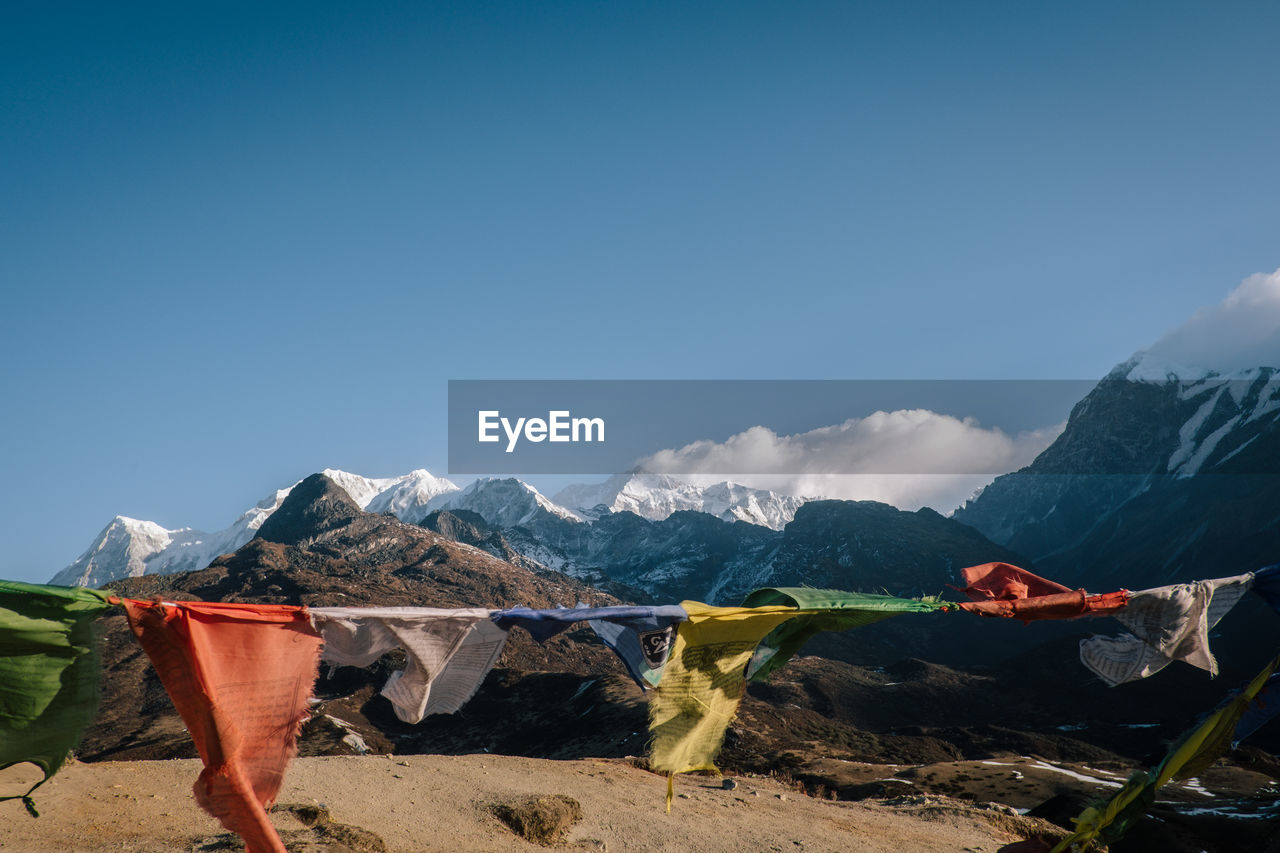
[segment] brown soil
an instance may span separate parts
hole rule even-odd
[[[540,849],[518,837],[493,814],[491,804],[532,796],[561,795],[579,802],[583,817],[569,832],[562,849],[622,851],[838,851],[967,851],[993,853],[1037,821],[1014,820],[1007,810],[943,799],[908,798],[892,803],[844,803],[807,797],[771,778],[739,777],[733,790],[723,788],[718,779],[698,776],[678,777],[672,813],[664,811],[666,780],[621,760],[556,761],[502,756],[324,757],[299,759],[291,768],[279,800],[286,803],[323,806],[330,820],[359,837],[377,836],[390,853],[528,851]],[[201,767],[196,759],[147,762],[73,763],[37,792],[42,817],[29,818],[19,802],[0,803],[0,849],[36,853],[124,850],[145,853],[217,849],[226,839],[218,823],[195,806],[190,789]],[[278,827],[296,841],[310,816],[296,806],[271,815]],[[342,841],[316,837],[303,849],[337,851]]]

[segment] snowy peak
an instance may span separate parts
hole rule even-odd
[[[1213,372],[1202,368],[1193,368],[1144,351],[1138,351],[1128,359],[1115,367],[1108,373],[1106,380],[1122,380],[1158,384],[1181,381],[1196,381],[1209,375]]]
[[[387,478],[369,478],[336,469],[325,468],[321,473],[344,490],[355,503],[362,508],[366,507],[373,499],[385,491],[396,487],[411,475]]]
[[[585,512],[602,505],[613,512],[628,511],[656,521],[655,513],[661,512],[663,504],[669,504],[679,509],[691,509],[698,500],[696,488],[666,475],[632,472],[613,476],[600,484],[570,484],[555,495],[554,500],[561,505]],[[669,509],[660,517],[664,517],[677,509]]]
[[[1190,384],[1212,381],[1221,382],[1251,382],[1263,374],[1274,374],[1276,367],[1260,366],[1226,371],[1186,365],[1146,351],[1139,351],[1111,370],[1106,378],[1110,380],[1125,379],[1129,381],[1162,384],[1172,382],[1180,382]]]
[[[997,478],[952,517],[977,528],[994,541],[1037,560],[1056,559],[1078,548],[1094,549],[1131,512],[1158,499],[1168,501],[1171,513],[1191,494],[1202,496],[1244,489],[1254,477],[1198,477],[1194,475],[1280,474],[1280,371],[1272,367],[1243,368],[1227,372],[1191,368],[1141,352],[1117,367],[1074,407],[1064,432],[1024,470]],[[1091,550],[1080,566],[1102,554]],[[1197,522],[1188,529],[1197,531],[1203,522]]]
[[[631,512],[644,518],[657,521],[665,519],[675,512],[688,510],[704,512],[729,521],[739,520],[779,530],[794,517],[796,511],[806,499],[749,487],[725,481],[704,487],[692,485],[667,475],[638,472],[632,472],[613,476],[601,484],[577,484],[566,487],[555,496],[556,502],[583,513],[589,513],[600,505],[612,512]]]
[[[460,491],[446,494],[432,500],[427,507],[428,513],[440,510],[468,510],[479,514],[489,525],[504,528],[526,525],[543,513],[579,523],[584,520],[583,516],[548,499],[532,486],[514,478],[480,478]]]
[[[1195,406],[1194,411],[1181,425],[1178,432],[1179,446],[1170,454],[1166,467],[1168,472],[1183,477],[1213,470],[1229,460],[1258,438],[1263,428],[1274,421],[1280,411],[1280,381],[1274,368],[1259,368],[1237,372],[1225,377],[1214,374],[1198,381],[1182,384],[1178,392],[1180,400]]]
[[[429,513],[428,506],[433,499],[459,490],[455,484],[446,479],[436,477],[424,469],[418,469],[403,477],[368,501],[364,507],[366,511],[374,513],[390,512],[403,521],[410,523],[420,523]]]
[[[344,525],[360,515],[361,509],[345,490],[325,474],[314,474],[293,487],[288,497],[260,528],[257,535],[265,540],[290,545],[298,545],[308,538],[333,528]]]
[[[249,531],[251,536],[253,531],[258,530],[266,519],[278,509],[291,492],[293,487],[276,490],[272,495],[265,498],[250,509],[245,511],[228,530]]]
[[[269,518],[281,507],[298,483],[277,490],[240,515],[231,526],[213,533],[187,528],[169,530],[156,523],[118,516],[95,539],[92,545],[74,562],[56,574],[51,583],[97,587],[116,579],[147,574],[167,574],[203,568],[220,555],[234,551],[249,541]],[[332,468],[321,472],[361,508],[376,507],[375,512],[391,511],[404,520],[415,522],[426,516],[425,505],[433,497],[457,490],[457,485],[421,469],[399,477],[369,478]]]
[[[139,576],[145,572],[148,559],[171,544],[175,534],[195,531],[171,531],[153,522],[117,516],[101,531],[92,544],[79,558],[56,575],[51,582],[58,585],[81,586],[96,586],[119,577]]]
[[[794,518],[796,511],[806,502],[805,498],[776,493],[769,490],[757,489],[730,482],[722,482],[705,488],[702,493],[703,497],[702,511],[709,513],[726,520],[739,520],[779,530]]]
[[[1181,478],[1208,471],[1230,459],[1256,438],[1258,423],[1273,420],[1280,409],[1280,371],[1272,367],[1256,367],[1223,372],[1180,364],[1147,352],[1139,352],[1112,370],[1106,380],[1163,386],[1176,395],[1174,404],[1180,415],[1177,427],[1177,444],[1169,448],[1164,470]]]

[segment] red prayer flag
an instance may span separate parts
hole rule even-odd
[[[1040,619],[1068,619],[1086,615],[1109,613],[1127,606],[1130,593],[1126,590],[1091,596],[1083,589],[1074,590],[1007,563],[995,562],[963,569],[962,574],[967,585],[962,591],[973,601],[958,604],[961,609],[987,616],[1017,618],[1025,622]]]
[[[308,714],[307,705],[317,674],[322,641],[303,608],[293,606],[188,602],[165,604],[124,599],[130,626],[145,650],[194,741],[205,766],[194,787],[198,804],[245,840],[247,853],[285,853],[284,847],[266,813],[282,785],[285,769],[296,751],[296,735]]]
[[[1124,590],[1098,595],[1087,595],[1083,589],[1070,592],[1012,600],[991,600],[958,603],[961,609],[987,616],[1017,618],[1025,622],[1041,619],[1067,619],[1096,614],[1101,615],[1124,608],[1128,604],[1129,592]]]
[[[1011,564],[1000,562],[994,562],[962,569],[962,575],[967,585],[962,591],[973,601],[1023,599],[1072,592],[1068,587],[1043,578]]]

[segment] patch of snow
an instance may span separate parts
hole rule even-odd
[[[630,512],[653,521],[663,520],[675,512],[688,510],[704,512],[727,521],[738,520],[779,530],[789,522],[806,499],[725,481],[706,486],[697,486],[664,474],[631,472],[617,475],[597,484],[574,484],[566,487],[555,495],[555,502],[584,514],[592,514],[601,506],[611,512]]]
[[[1085,765],[1082,768],[1092,774],[1097,774],[1104,777],[1121,778],[1128,778],[1125,775],[1109,771],[1102,770]]]
[[[1192,778],[1182,783],[1182,788],[1207,797],[1214,797],[1212,793],[1205,789],[1198,778]]]
[[[1241,452],[1256,440],[1259,436],[1255,435],[1233,450],[1222,458],[1215,467],[1220,466]]]
[[[1270,377],[1259,390],[1258,401],[1253,411],[1245,421],[1247,423],[1257,420],[1275,411],[1280,409],[1280,380]]]
[[[1086,783],[1118,788],[1122,787],[1122,782],[1090,776],[1040,761],[1031,761],[1025,766],[1046,770],[1064,775]]]
[[[1179,431],[1180,445],[1169,458],[1167,465],[1167,471],[1174,472],[1196,453],[1197,446],[1197,436],[1206,421],[1215,408],[1222,391],[1220,388],[1216,393],[1210,396],[1182,426]]]
[[[1204,463],[1216,448],[1219,442],[1237,426],[1236,418],[1225,423],[1205,438],[1192,456],[1177,469],[1177,477],[1182,478],[1191,476],[1199,472]]]
[[[1180,364],[1144,351],[1138,351],[1130,361],[1132,367],[1124,374],[1124,378],[1131,381],[1161,384],[1177,381],[1189,382],[1204,379],[1211,375],[1211,371]]]
[[[1218,807],[1212,806],[1182,807],[1181,804],[1170,803],[1166,804],[1172,807],[1181,815],[1190,816],[1209,815],[1248,820],[1267,820],[1274,819],[1275,815],[1264,811],[1250,813],[1234,809],[1229,806]]]
[[[1201,383],[1214,382],[1229,382],[1240,383],[1245,386],[1273,370],[1273,366],[1256,365],[1247,367],[1230,367],[1226,370],[1222,364],[1206,368],[1167,358],[1151,351],[1138,351],[1111,374],[1112,378],[1123,378],[1130,381],[1163,384],[1174,382],[1185,383],[1188,387],[1182,389],[1182,393],[1198,394],[1205,389],[1196,390]]]

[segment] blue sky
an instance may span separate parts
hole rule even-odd
[[[1280,10],[1275,4],[777,3],[304,3],[290,4],[7,4],[0,14],[1,204],[0,435],[4,448],[0,576],[42,580],[75,557],[115,513],[215,530],[267,492],[326,465],[378,476],[424,467],[445,473],[445,382],[451,378],[1092,378],[1228,293],[1247,275],[1280,267],[1279,69],[1273,55]]]

